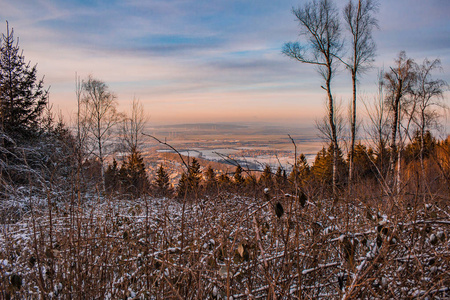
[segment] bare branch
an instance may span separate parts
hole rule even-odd
[[[142,132],[142,135],[147,136],[154,139],[155,140],[159,143],[168,147],[178,154],[182,162],[186,168],[186,170],[189,170],[189,166],[185,161],[183,158],[183,157],[180,152],[171,145],[165,142],[164,142],[153,136]]]

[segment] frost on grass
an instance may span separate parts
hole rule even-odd
[[[83,207],[67,203],[52,207],[51,214],[44,205],[23,216],[18,223],[1,225],[0,246],[0,288],[3,297],[64,299],[68,298],[145,299],[198,299],[231,299],[264,298],[297,299],[314,298],[331,299],[374,298],[449,297],[449,236],[448,207],[433,206],[410,214],[383,213],[378,217],[367,217],[365,205],[337,205],[331,201],[321,201],[320,205],[310,202],[303,206],[291,197],[276,199],[239,197],[227,193],[194,201],[180,201],[150,198],[133,201],[114,199],[85,200]],[[277,216],[272,206],[279,201],[286,210],[281,217]]]

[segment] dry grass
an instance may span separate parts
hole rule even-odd
[[[24,299],[225,299],[231,296],[235,299],[388,299],[442,299],[450,297],[449,246],[450,213],[447,206],[433,203],[402,207],[388,204],[394,199],[377,199],[380,209],[354,198],[349,201],[343,199],[337,204],[327,200],[309,200],[303,208],[295,197],[266,195],[255,199],[229,194],[218,194],[194,201],[178,201],[166,199],[145,198],[134,201],[115,199],[85,199],[83,205],[64,203],[50,205],[51,209],[34,210],[19,222],[1,227],[0,248],[0,288],[2,298]],[[273,206],[278,202],[283,205],[284,214],[278,218]]]

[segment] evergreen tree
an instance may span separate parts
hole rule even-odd
[[[373,151],[370,147],[368,150],[365,146],[360,143],[358,143],[355,147],[353,160],[354,168],[354,178],[356,179],[358,178],[363,179],[372,177],[375,173],[373,171],[373,163],[375,160]]]
[[[279,165],[275,174],[275,182],[276,186],[278,189],[282,189],[286,186],[287,182],[287,178],[286,171],[280,166]]]
[[[179,181],[176,189],[176,193],[178,198],[183,198],[188,196],[189,189],[187,188],[189,187],[187,174],[183,172]]]
[[[416,130],[413,138],[410,144],[408,144],[405,150],[404,157],[406,162],[410,162],[418,159],[419,161],[422,147],[422,139],[420,131]],[[423,137],[423,158],[429,157],[434,151],[436,144],[435,138],[431,135],[430,131],[426,131]]]
[[[154,186],[157,195],[163,196],[167,196],[171,194],[172,190],[170,183],[169,177],[162,164],[161,164],[157,171],[156,180],[155,178]]]
[[[214,171],[211,166],[208,166],[208,167],[205,173],[206,184],[205,189],[208,191],[210,191],[217,187],[217,180],[216,175]]]
[[[271,168],[267,163],[259,179],[259,183],[264,187],[269,188],[273,186],[272,173]]]
[[[177,187],[177,195],[182,198],[186,196],[187,197],[197,196],[199,191],[201,179],[202,179],[202,173],[200,169],[200,165],[197,159],[193,158],[191,163],[189,166],[187,173],[183,173],[181,178]]]
[[[327,151],[325,147],[323,147],[316,155],[312,171],[317,180],[323,181],[332,183],[331,182],[332,176],[332,156],[328,155]]]
[[[200,169],[200,165],[197,159],[193,157],[191,165],[189,166],[188,175],[189,190],[194,193],[198,193],[202,177],[202,173]]]
[[[105,187],[108,192],[117,191],[120,185],[119,176],[119,171],[118,164],[115,158],[114,158],[112,163],[108,165],[107,169],[105,173]]]
[[[311,169],[307,161],[306,156],[302,153],[297,160],[289,176],[289,181],[292,186],[298,188],[304,185],[305,181],[309,178],[311,171]]]
[[[218,185],[220,190],[227,190],[229,189],[231,184],[231,180],[229,176],[225,173],[221,173],[218,177]]]
[[[375,159],[375,163],[377,168],[377,172],[380,172],[382,177],[386,178],[387,175],[389,171],[390,150],[389,148],[383,145],[380,145],[374,153]]]
[[[140,195],[148,190],[148,178],[145,170],[145,166],[142,155],[141,156],[140,152],[133,148],[131,153],[123,164],[120,171],[121,179],[122,183],[127,191],[128,191],[135,195]]]
[[[243,185],[245,181],[244,177],[242,176],[243,168],[239,165],[237,165],[233,178],[234,180],[234,184],[235,184],[237,188],[241,188]]]
[[[44,109],[48,101],[48,91],[43,89],[43,79],[38,80],[36,65],[31,66],[30,62],[26,63],[22,52],[19,47],[18,42],[14,37],[13,30],[9,30],[8,24],[6,35],[2,33],[0,48],[0,125],[7,134],[14,135],[25,135],[38,132]]]
[[[249,174],[249,175],[245,177],[245,181],[244,183],[245,187],[248,192],[255,192],[258,185],[258,182],[256,176],[253,174]]]
[[[324,146],[318,153],[315,159],[314,164],[311,170],[316,180],[330,184],[332,184],[333,176],[333,152],[334,154],[333,146],[331,143],[327,150]],[[337,182],[341,185],[346,177],[347,168],[340,149],[338,149],[337,154],[338,154],[337,159]]]

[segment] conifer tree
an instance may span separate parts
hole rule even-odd
[[[0,53],[0,128],[9,134],[16,135],[26,135],[32,133],[36,133],[39,129],[44,109],[48,101],[48,90],[43,90],[43,79],[37,80],[37,70],[36,65],[31,66],[30,62],[26,63],[23,53],[20,49],[18,44],[18,40],[15,39],[13,30],[10,31],[7,22],[7,32],[1,36]]]
[[[186,174],[186,173],[183,172],[179,181],[176,189],[176,193],[178,198],[183,198],[187,196],[189,191],[188,188],[189,184],[188,183],[188,178]]]
[[[195,193],[199,191],[200,184],[202,177],[202,173],[200,169],[200,165],[197,159],[195,158],[194,157],[188,171],[188,180],[190,192],[191,191]]]
[[[373,151],[371,148],[367,149],[368,148],[359,142],[355,147],[353,160],[354,166],[354,177],[355,179],[359,178],[363,179],[372,177],[376,173],[373,173],[372,167],[375,160]]]
[[[433,153],[436,146],[436,139],[432,136],[430,131],[427,131],[422,135],[420,130],[416,130],[414,134],[413,138],[410,144],[408,144],[404,152],[404,158],[407,163],[416,160],[422,160],[429,157]]]
[[[205,188],[208,192],[217,186],[217,180],[216,175],[212,167],[211,168],[210,164],[205,172],[206,185]]]
[[[260,185],[264,186],[264,187],[268,188],[272,187],[273,184],[271,167],[267,164],[266,165],[261,176],[260,175],[259,181]]]
[[[120,171],[122,183],[127,190],[135,195],[140,195],[145,192],[148,188],[148,178],[145,170],[145,166],[142,155],[136,149],[132,149],[131,153],[123,164]]]
[[[253,174],[249,174],[249,175],[245,177],[245,181],[244,183],[247,190],[249,192],[255,191],[258,185],[258,182],[256,176]]]
[[[286,170],[285,170],[280,166],[279,166],[275,174],[275,182],[278,189],[282,189],[286,186],[287,182],[287,177]]]
[[[234,179],[234,183],[238,189],[239,188],[242,187],[245,181],[244,177],[242,176],[243,168],[239,165],[237,165],[233,178]]]
[[[301,187],[310,175],[311,168],[310,167],[306,159],[306,157],[302,152],[299,157],[292,170],[289,176],[289,181],[294,188],[298,188]]]
[[[202,173],[200,169],[200,165],[197,159],[193,158],[191,163],[188,168],[187,174],[183,173],[178,184],[177,189],[177,193],[178,197],[193,196],[198,194],[202,177]]]
[[[115,158],[114,158],[112,163],[108,165],[107,169],[105,172],[105,187],[107,191],[114,191],[118,189],[120,184],[119,177],[119,171],[118,164]]]
[[[318,153],[315,159],[314,164],[311,170],[317,180],[328,183],[332,183],[333,177],[333,163],[332,165],[334,149],[333,148],[333,144],[329,144],[331,145],[326,149],[324,146]],[[337,177],[338,183],[342,184],[345,177],[347,171],[345,162],[342,156],[342,152],[338,148],[337,173]]]
[[[157,195],[163,196],[167,196],[172,193],[172,189],[170,183],[169,177],[162,164],[161,164],[157,171],[157,175],[155,180],[154,185],[156,192]]]
[[[219,189],[222,190],[226,190],[230,187],[231,183],[231,180],[229,176],[225,173],[221,173],[218,177],[218,181]]]
[[[325,147],[323,147],[316,155],[312,171],[317,180],[328,182],[331,180],[332,173],[331,166],[331,161],[332,157],[329,156]]]

